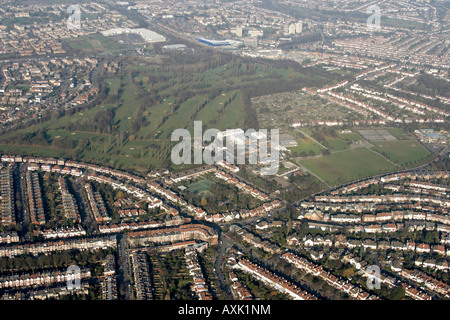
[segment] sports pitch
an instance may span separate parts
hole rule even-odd
[[[343,152],[335,153],[328,156],[316,158],[312,158],[301,160],[300,163],[307,168],[329,183],[334,185],[345,182],[354,180],[372,175],[394,170],[396,166],[385,159],[381,156],[365,148],[361,148]]]
[[[189,185],[188,188],[189,191],[195,194],[202,195],[207,195],[209,192],[210,194],[209,189],[214,183],[214,182],[208,179],[204,179],[204,180],[199,181]]]

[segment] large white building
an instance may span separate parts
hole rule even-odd
[[[154,43],[165,42],[166,38],[163,36],[153,31],[147,29],[141,28],[136,29],[126,28],[115,28],[113,29],[108,30],[101,32],[105,36],[111,36],[125,34],[136,34],[141,36],[146,42],[150,43]]]
[[[303,32],[303,25],[302,21],[299,21],[299,22],[288,25],[287,30],[287,35],[292,35],[299,34]]]

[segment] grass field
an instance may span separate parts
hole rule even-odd
[[[349,144],[347,142],[340,138],[328,138],[326,140],[330,147],[333,151],[340,151],[345,150],[349,148]]]
[[[231,91],[227,93],[217,97],[213,100],[208,103],[196,116],[196,121],[202,121],[205,126],[209,128],[216,128],[220,130],[225,130],[234,124],[242,125],[242,121],[244,118],[241,102],[241,96],[240,92],[236,91]],[[228,107],[229,112],[220,114],[220,111],[228,99],[233,99],[232,103]]]
[[[390,132],[393,136],[400,140],[406,140],[413,139],[410,134],[399,128],[386,128],[386,130]]]
[[[68,48],[74,51],[82,53],[94,53],[113,52],[117,52],[123,50],[127,51],[127,47],[122,46],[120,43],[99,34],[92,34],[90,35],[82,36],[75,38],[71,38],[63,39],[63,44]]]
[[[344,182],[349,181],[395,169],[396,167],[382,157],[365,148],[361,148],[343,152],[335,153],[328,156],[317,158],[312,158],[301,160],[300,163],[307,168],[329,183],[333,185]]]
[[[339,137],[346,141],[351,141],[349,142],[361,140],[363,139],[357,132],[354,132],[350,133],[337,133]]]
[[[207,103],[199,112],[194,111],[208,98],[206,94],[199,94],[185,101],[174,111],[175,98],[167,96],[152,106],[146,107],[142,96],[139,92],[138,84],[130,74],[137,71],[136,66],[130,65],[125,68],[131,73],[104,79],[104,83],[109,89],[107,98],[104,104],[67,116],[51,121],[47,121],[19,130],[2,135],[1,139],[10,139],[9,145],[2,144],[0,151],[7,153],[12,153],[38,155],[57,157],[75,158],[91,162],[103,163],[107,165],[124,169],[136,169],[145,170],[150,166],[154,168],[159,168],[170,160],[170,152],[172,145],[169,140],[172,132],[179,128],[186,128],[191,129],[194,121],[199,120],[203,121],[205,128],[217,128],[223,130],[230,128],[242,127],[245,117],[242,101],[241,91],[235,90],[219,95]],[[108,134],[99,132],[86,126],[81,130],[78,124],[83,121],[90,120],[106,110],[114,110],[113,124],[117,129],[116,133]],[[45,132],[50,146],[30,145],[14,141],[14,137],[32,134],[40,130]],[[225,67],[221,66],[211,70],[211,74],[205,73],[196,81],[209,82],[209,77],[219,82],[218,78]],[[130,134],[132,123],[138,117],[145,117],[148,122],[133,135],[133,139],[127,138]],[[192,74],[188,73],[185,78],[171,73],[172,78],[184,86],[184,90]],[[79,143],[75,149],[60,148],[57,143],[63,140]],[[136,75],[144,81],[152,68],[144,68]],[[174,88],[164,83],[157,83],[163,92],[167,86],[168,94],[172,96]],[[116,103],[107,103],[109,96],[117,96]],[[83,42],[78,42],[73,45],[83,45],[88,49],[90,45]],[[143,89],[149,89],[150,85],[144,82]],[[145,110],[141,115],[140,111],[144,105]],[[191,85],[203,85],[195,82]]]
[[[295,137],[297,142],[297,146],[288,148],[291,152],[291,156],[294,152],[297,156],[301,156],[300,154],[304,152],[307,156],[311,156],[320,155],[324,149],[324,148],[311,139],[304,135],[300,131],[294,130],[288,133],[291,134]],[[301,130],[308,134],[312,133],[306,128],[302,128]]]
[[[190,58],[195,62],[186,62],[186,56],[180,61],[160,63],[166,56],[154,60],[123,56],[120,61],[121,65],[119,74],[104,73],[100,70],[102,89],[101,101],[82,110],[7,133],[0,137],[0,151],[6,153],[16,153],[24,155],[37,155],[69,158],[103,164],[120,169],[129,169],[145,173],[152,169],[169,167],[173,170],[188,169],[190,165],[176,166],[171,164],[170,155],[174,143],[169,140],[174,129],[185,128],[192,131],[194,121],[202,121],[204,130],[214,128],[221,130],[238,128],[249,129],[244,127],[249,111],[244,104],[244,88],[257,88],[262,82],[271,90],[271,85],[310,80],[311,75],[292,67],[281,68],[267,63],[245,62],[239,58],[230,59],[219,56],[206,56],[199,59],[197,53]],[[99,35],[91,35],[65,41],[66,45],[77,51],[92,53],[96,50],[105,51],[122,50],[117,42]],[[298,153],[304,151],[319,155],[323,148],[306,138],[297,148]],[[328,74],[322,74],[315,72],[315,82],[326,84],[333,80]],[[44,136],[42,141],[37,138]]]
[[[299,157],[302,152],[304,152],[309,156],[313,155],[317,155],[321,154],[324,149],[319,145],[313,141],[307,138],[303,139],[297,139],[297,141],[298,145],[295,147],[291,147],[287,149],[291,150],[291,154],[295,152]]]
[[[164,124],[157,128],[163,133],[159,137],[165,138],[169,138],[174,130],[181,128],[185,128],[188,123],[187,120],[191,119],[194,115],[196,106],[202,102],[203,98],[202,96],[197,96],[181,104],[178,110],[172,114]]]
[[[399,140],[397,141],[379,141],[371,143],[374,145],[376,151],[384,153],[392,161],[401,165],[412,165],[418,163],[422,160],[429,156],[431,154],[425,148],[421,146],[419,142],[410,140]]]
[[[63,149],[43,147],[29,146],[16,145],[10,144],[12,145],[6,145],[0,144],[0,154],[23,154],[36,156],[51,157],[65,157],[67,158],[74,154],[74,152],[69,152]]]
[[[205,179],[191,184],[187,187],[189,191],[199,195],[202,195],[209,192],[209,188],[214,184],[214,182],[208,179]]]

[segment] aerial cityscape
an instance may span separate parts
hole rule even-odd
[[[212,301],[341,300],[450,300],[450,77],[450,2],[443,0],[368,1],[340,0],[0,0],[0,300],[139,300]],[[248,305],[239,312],[253,314],[270,314],[270,304]],[[175,313],[214,316],[214,309],[189,309],[188,304]],[[228,315],[238,311],[223,309]]]

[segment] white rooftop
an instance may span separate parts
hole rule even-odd
[[[108,30],[101,32],[105,36],[111,36],[130,33],[133,34],[137,34],[141,36],[146,42],[152,43],[165,42],[166,38],[163,36],[153,31],[147,29],[141,28],[134,29],[128,28],[115,28],[113,29]]]

